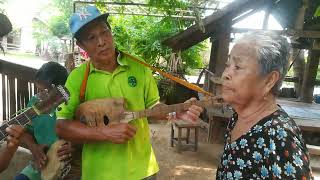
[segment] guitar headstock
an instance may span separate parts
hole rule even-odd
[[[37,94],[38,100],[35,104],[33,108],[34,108],[37,114],[41,114],[50,113],[52,109],[57,108],[61,103],[66,102],[69,100],[70,95],[68,90],[64,87],[60,85],[56,86],[51,86],[53,87],[49,90],[44,91]]]

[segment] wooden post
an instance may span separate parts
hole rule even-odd
[[[293,49],[293,56],[291,57],[296,58],[292,60],[294,61],[293,67],[294,77],[298,78],[298,82],[296,82],[295,81],[294,86],[296,93],[297,98],[301,97],[301,93],[303,77],[305,65],[304,54],[304,50],[302,49]]]
[[[15,77],[9,76],[8,77],[8,88],[9,92],[8,96],[9,108],[9,118],[12,114],[13,116],[16,112],[16,108],[15,105],[16,107],[15,91]]]
[[[320,50],[310,50],[309,53],[305,71],[302,85],[302,89],[301,100],[302,102],[311,103],[313,99],[313,94],[316,76],[319,63],[320,54]]]
[[[293,59],[295,61],[293,65],[294,77],[297,77],[299,80],[299,82],[295,82],[294,85],[294,86],[296,93],[297,98],[300,98],[302,95],[302,85],[304,72],[305,66],[304,54],[304,50],[300,49],[301,50],[295,49],[293,49],[293,57],[295,58],[296,56],[296,59]],[[302,6],[299,8],[296,19],[295,24],[295,30],[303,30],[303,27],[306,9],[308,6],[308,0],[303,0]]]
[[[7,92],[6,79],[5,77],[7,76],[4,74],[2,74],[2,102],[3,100],[2,104],[3,110],[2,120],[6,120],[7,118],[7,105],[6,101],[7,97],[6,94],[8,91]]]
[[[212,42],[212,46],[210,58],[209,67],[209,71],[213,72],[217,77],[221,77],[222,74],[225,68],[225,64],[228,60],[229,48],[231,29],[231,18],[226,18],[224,26],[220,28],[222,29],[217,33],[216,39]],[[215,92],[218,90],[216,86],[209,80],[209,91],[214,93],[215,94],[219,94],[219,92]]]

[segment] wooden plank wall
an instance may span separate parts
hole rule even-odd
[[[0,124],[4,120],[9,119],[10,115],[14,115],[17,111],[26,107],[26,104],[29,100],[34,94],[35,88],[34,90],[32,80],[37,70],[36,69],[20,65],[8,62],[0,59],[0,84],[1,90],[0,88],[0,93],[2,97],[0,103]]]

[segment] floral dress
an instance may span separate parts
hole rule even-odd
[[[237,113],[232,117],[228,124],[224,149],[220,164],[216,175],[217,179],[255,179],[312,179],[311,169],[309,162],[309,154],[302,137],[301,131],[292,119],[281,108],[270,115],[262,119],[245,134],[240,137],[235,141],[231,143],[231,131],[235,126],[237,119]]]

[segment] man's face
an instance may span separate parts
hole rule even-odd
[[[85,26],[80,35],[81,39],[81,40],[77,42],[78,45],[87,52],[92,61],[102,63],[107,59],[109,59],[115,53],[115,49],[113,41],[113,39],[111,31],[108,27],[107,24],[101,21],[94,21]]]

